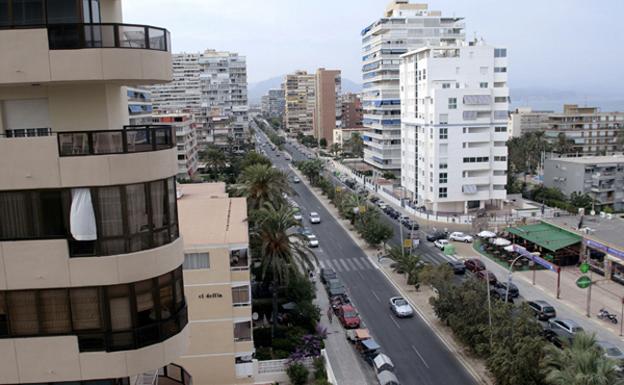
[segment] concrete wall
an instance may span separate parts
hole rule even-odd
[[[560,191],[568,196],[573,192],[587,192],[584,187],[585,171],[585,165],[583,164],[562,161],[559,159],[546,159],[544,165],[544,185],[547,187],[553,187],[559,189]]]

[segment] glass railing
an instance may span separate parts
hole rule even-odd
[[[111,23],[104,23],[92,24],[78,23],[76,24],[50,24],[46,26],[48,30],[49,47],[51,50],[64,49],[103,48],[118,48],[145,49],[163,51],[170,51],[170,37],[169,33],[166,29],[143,25]]]
[[[172,363],[158,370],[158,385],[192,385],[192,377],[183,367]]]
[[[172,126],[166,125],[146,125],[144,126],[126,126],[121,130],[82,131],[62,132],[57,132],[59,152],[59,156],[79,156],[133,153],[155,151],[163,150],[172,148],[175,144],[175,137]]]

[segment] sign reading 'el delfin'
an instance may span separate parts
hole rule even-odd
[[[223,298],[223,295],[220,293],[201,293],[197,295],[199,299],[208,299],[219,298]]]

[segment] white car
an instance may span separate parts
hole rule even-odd
[[[441,240],[436,240],[433,245],[443,251],[446,246],[449,245],[449,241],[445,239],[439,239]]]
[[[468,243],[472,243],[473,241],[473,237],[469,235],[462,232],[454,232],[450,234],[449,239],[455,241]]]
[[[310,212],[309,217],[309,219],[310,223],[314,224],[318,224],[322,222],[321,221],[319,214],[316,212]]]
[[[300,183],[300,178],[296,176],[295,177],[294,176],[292,180],[293,182],[294,183]]]
[[[314,248],[319,246],[319,242],[317,237],[313,234],[307,234],[306,237],[308,241],[308,247]]]
[[[414,313],[412,308],[409,304],[404,298],[400,297],[391,297],[390,300],[390,307],[393,313],[398,317],[411,317]]]
[[[294,220],[298,221],[302,221],[302,215],[300,211],[296,211],[293,215]]]

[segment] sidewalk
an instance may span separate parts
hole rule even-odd
[[[535,286],[532,282],[533,275],[531,271],[514,272],[512,276],[515,284],[519,287],[521,295],[526,299],[544,299],[555,307],[560,318],[570,318],[575,320],[587,331],[596,333],[598,339],[607,340],[624,349],[624,340],[620,335],[622,298],[624,297],[624,287],[612,281],[606,281],[601,275],[593,274],[593,280],[598,282],[593,286],[591,296],[591,318],[586,317],[586,309],[588,289],[579,289],[574,282],[582,275],[576,266],[562,268],[560,283],[560,298],[556,299],[557,274],[547,270],[538,270],[535,274]],[[508,269],[474,249],[472,244],[454,243],[457,255],[461,257],[480,255],[488,270],[492,271],[499,280],[506,280],[508,275]],[[596,315],[601,307],[617,314],[619,323],[615,325],[609,322],[597,319]]]

